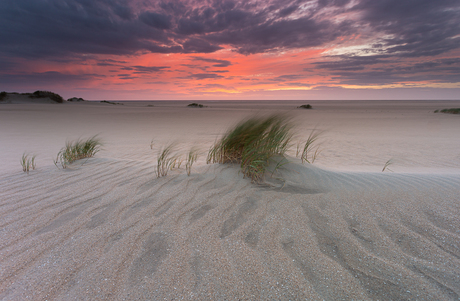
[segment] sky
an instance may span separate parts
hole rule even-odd
[[[187,0],[161,1],[139,0],[0,0],[0,91],[15,92],[32,92],[36,90],[48,90],[61,94],[64,98],[81,97],[90,100],[279,100],[365,99],[460,99],[460,0],[282,0],[252,1],[220,0]]]

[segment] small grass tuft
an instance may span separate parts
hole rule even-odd
[[[89,158],[94,156],[98,152],[99,152],[102,145],[101,141],[96,137],[98,136],[94,136],[84,141],[80,139],[74,142],[67,142],[65,147],[60,150],[57,155],[56,160],[55,158],[54,163],[58,168],[58,163],[64,169],[70,164],[77,160],[85,158]]]
[[[190,176],[191,172],[192,165],[197,161],[198,157],[198,151],[196,148],[192,148],[188,153],[186,159],[186,171],[188,176]]]
[[[212,146],[208,154],[207,163],[240,163],[243,174],[248,177],[254,182],[260,182],[263,178],[270,159],[276,155],[284,155],[292,138],[291,130],[292,125],[285,116],[277,115],[266,117],[253,117],[243,121],[238,124],[232,129],[226,133],[222,139]]]
[[[30,169],[35,170],[36,167],[35,162],[36,155],[29,157],[31,155],[24,153],[20,161],[21,165],[23,169],[23,172],[27,172],[27,174],[29,173]]]
[[[312,106],[309,104],[305,104],[307,105],[302,105],[297,108],[309,109],[312,109]]]
[[[301,158],[302,164],[304,161],[311,164],[315,161],[321,152],[321,151],[318,145],[315,150],[315,144],[318,139],[323,132],[315,129],[313,129],[310,134],[305,143],[299,142],[297,145],[297,149],[296,156]]]
[[[167,146],[161,149],[160,150],[158,154],[157,163],[157,178],[165,176],[167,176],[169,170],[171,170],[174,168],[180,168],[182,161],[177,154],[173,154],[173,150],[175,146],[175,143],[172,143]]]
[[[391,172],[393,172],[392,170],[387,167],[392,164],[394,163],[390,161],[393,159],[388,159],[390,160],[386,161],[386,163],[385,163],[383,168],[382,171],[383,173],[386,169],[387,170]]]

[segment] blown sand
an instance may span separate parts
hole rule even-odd
[[[460,107],[459,102],[410,101],[338,102],[311,102],[313,110],[296,109],[300,102],[203,102],[208,108],[187,108],[185,102],[138,102],[115,105],[92,102],[57,104],[0,104],[0,281],[0,300],[164,300],[458,300],[460,295],[460,163],[459,116],[433,113],[436,109]],[[244,117],[275,112],[288,113],[296,124],[296,140],[306,139],[313,128],[325,131],[320,142],[322,151],[315,164],[302,164],[295,156],[295,145],[289,155],[288,162],[266,179],[266,185],[254,185],[240,173],[237,165],[204,164],[207,150],[227,129]],[[64,170],[54,167],[52,160],[66,141],[97,134],[104,140],[104,149],[93,158],[79,161]],[[178,151],[184,154],[193,146],[201,147],[201,154],[188,177],[184,166],[157,180],[155,172],[157,151],[164,145],[176,141]],[[18,161],[25,151],[37,155],[37,169],[25,174]],[[381,170],[389,158],[391,172]]]

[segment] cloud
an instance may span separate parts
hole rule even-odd
[[[188,76],[188,78],[197,79],[199,80],[204,79],[214,79],[223,78],[223,76],[217,74],[211,73],[201,73],[197,74],[192,74]]]
[[[156,13],[154,12],[146,11],[148,12],[144,12],[139,15],[139,20],[140,20],[146,24],[155,28],[160,29],[170,29],[171,27],[171,20],[170,16],[165,15]]]
[[[436,1],[426,0],[411,1],[389,0],[380,1],[366,0],[360,0],[353,10],[361,13],[362,16],[361,23],[369,25],[374,33],[383,33],[387,35],[383,40],[385,46],[392,46],[385,52],[397,56],[408,57],[434,56],[460,47],[460,39],[459,35],[460,31],[460,2],[453,0],[440,0]]]
[[[134,74],[135,73],[156,73],[164,71],[164,69],[171,68],[167,66],[134,66],[131,68],[135,70]]]
[[[183,52],[186,53],[211,53],[221,49],[223,48],[221,47],[210,43],[205,40],[196,38],[192,38],[187,40],[183,43]]]
[[[300,79],[305,77],[304,75],[294,74],[291,74],[287,75],[283,75],[270,79],[273,81],[282,82],[294,80]]]
[[[460,58],[441,59],[419,62],[404,62],[399,60],[385,59],[386,57],[345,57],[335,61],[326,61],[313,63],[320,69],[326,69],[331,76],[337,81],[342,84],[390,84],[415,81],[430,81],[447,83],[460,81]]]
[[[334,48],[335,54],[322,54],[308,61],[313,68],[306,71],[317,69],[337,81],[357,84],[398,82],[405,79],[450,82],[458,81],[458,61],[442,61],[441,57],[454,60],[460,56],[460,2],[456,0],[352,0],[269,0],[265,1],[215,0],[200,1],[192,0],[163,1],[139,0],[2,0],[0,4],[0,64],[0,75],[21,67],[20,62],[35,61],[52,61],[64,64],[78,61],[81,65],[90,62],[102,67],[112,66],[137,73],[155,73],[169,70],[165,67],[126,66],[125,60],[98,60],[105,55],[115,58],[150,53],[170,54],[174,53],[201,54],[193,59],[202,71],[194,78],[201,79],[227,70],[218,70],[211,72],[212,68],[225,68],[233,64],[230,60],[209,58],[204,55],[225,49],[248,55],[264,53],[282,53],[286,51],[312,48],[319,49]],[[274,80],[288,82],[300,79],[280,76]]]
[[[212,67],[227,67],[233,64],[231,62],[227,60],[211,59],[200,57],[193,57],[193,59],[197,61],[201,61],[206,62],[213,63]]]
[[[243,54],[249,54],[290,49],[324,46],[340,37],[360,34],[369,37],[378,36],[386,54],[406,57],[438,55],[459,48],[460,16],[459,2],[455,0],[420,0],[416,2],[395,0],[322,0],[310,1],[308,5],[297,0],[274,0],[254,2],[235,0],[230,1],[214,0],[199,2],[192,0],[154,2],[150,1],[106,0],[49,0],[45,1],[27,0],[5,0],[0,3],[0,27],[9,29],[0,31],[0,52],[8,56],[31,58],[71,57],[89,54],[109,54],[122,55],[145,51],[157,53],[209,53],[217,51],[228,45]]]
[[[48,85],[49,83],[58,84],[65,84],[78,81],[84,81],[104,78],[106,76],[95,74],[68,74],[55,71],[50,71],[46,72],[34,72],[30,73],[8,74],[4,74],[0,73],[0,84],[5,85],[20,83],[25,83],[28,85]]]

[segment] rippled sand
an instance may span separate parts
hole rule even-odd
[[[358,149],[350,160],[363,171],[346,171],[347,163],[335,169],[323,163],[334,158],[328,153],[322,155],[317,164],[307,165],[292,157],[273,176],[267,175],[267,184],[258,186],[243,178],[237,165],[204,164],[204,154],[188,177],[183,168],[169,173],[167,177],[157,179],[155,175],[156,148],[150,149],[150,140],[156,136],[159,144],[167,139],[165,132],[173,136],[183,121],[165,118],[142,107],[105,107],[84,103],[88,110],[74,105],[65,107],[43,104],[66,115],[76,114],[75,119],[58,129],[59,137],[52,137],[55,120],[43,118],[51,112],[37,104],[27,109],[15,106],[0,107],[0,114],[27,114],[32,119],[42,116],[29,129],[48,145],[41,149],[38,169],[26,174],[21,171],[19,163],[4,163],[0,181],[0,300],[52,299],[61,300],[158,300],[167,299],[210,300],[297,300],[459,300],[460,293],[460,173],[453,148],[459,144],[454,139],[438,152],[454,158],[450,167],[444,157],[417,161],[437,147],[427,138],[426,149],[414,155],[412,163],[396,163],[390,167],[396,172],[380,172],[382,166],[365,164],[373,159]],[[58,170],[50,160],[62,145],[62,136],[75,134],[77,120],[83,120],[95,130],[102,130],[107,142],[105,149],[94,158],[76,163],[66,170]],[[249,108],[240,108],[227,115],[200,123],[197,119],[185,132],[191,141],[178,147],[185,150],[193,142],[202,141],[204,150],[229,124],[256,110]],[[399,151],[397,142],[391,143],[391,138],[407,135],[406,144],[423,139],[415,134],[422,123],[411,122],[404,133],[391,133],[381,139],[388,141],[388,149]],[[134,122],[136,116],[147,122],[148,112],[160,119],[155,121],[156,129],[137,129],[143,124]],[[15,134],[4,149],[19,152],[19,160],[24,147]],[[452,116],[428,115],[444,126],[458,123]],[[342,139],[334,131],[343,131],[356,121],[351,120],[338,129],[330,129],[329,139]],[[182,117],[187,116],[189,121],[210,111],[184,111]],[[357,145],[366,141],[350,131],[347,137]],[[345,145],[336,154],[354,151]],[[148,109],[168,112],[178,107]],[[399,146],[400,153],[418,152]],[[81,122],[84,136],[90,129]],[[423,168],[414,171],[413,161]],[[361,128],[362,135],[366,135],[368,128]],[[379,120],[386,127],[389,120]]]

